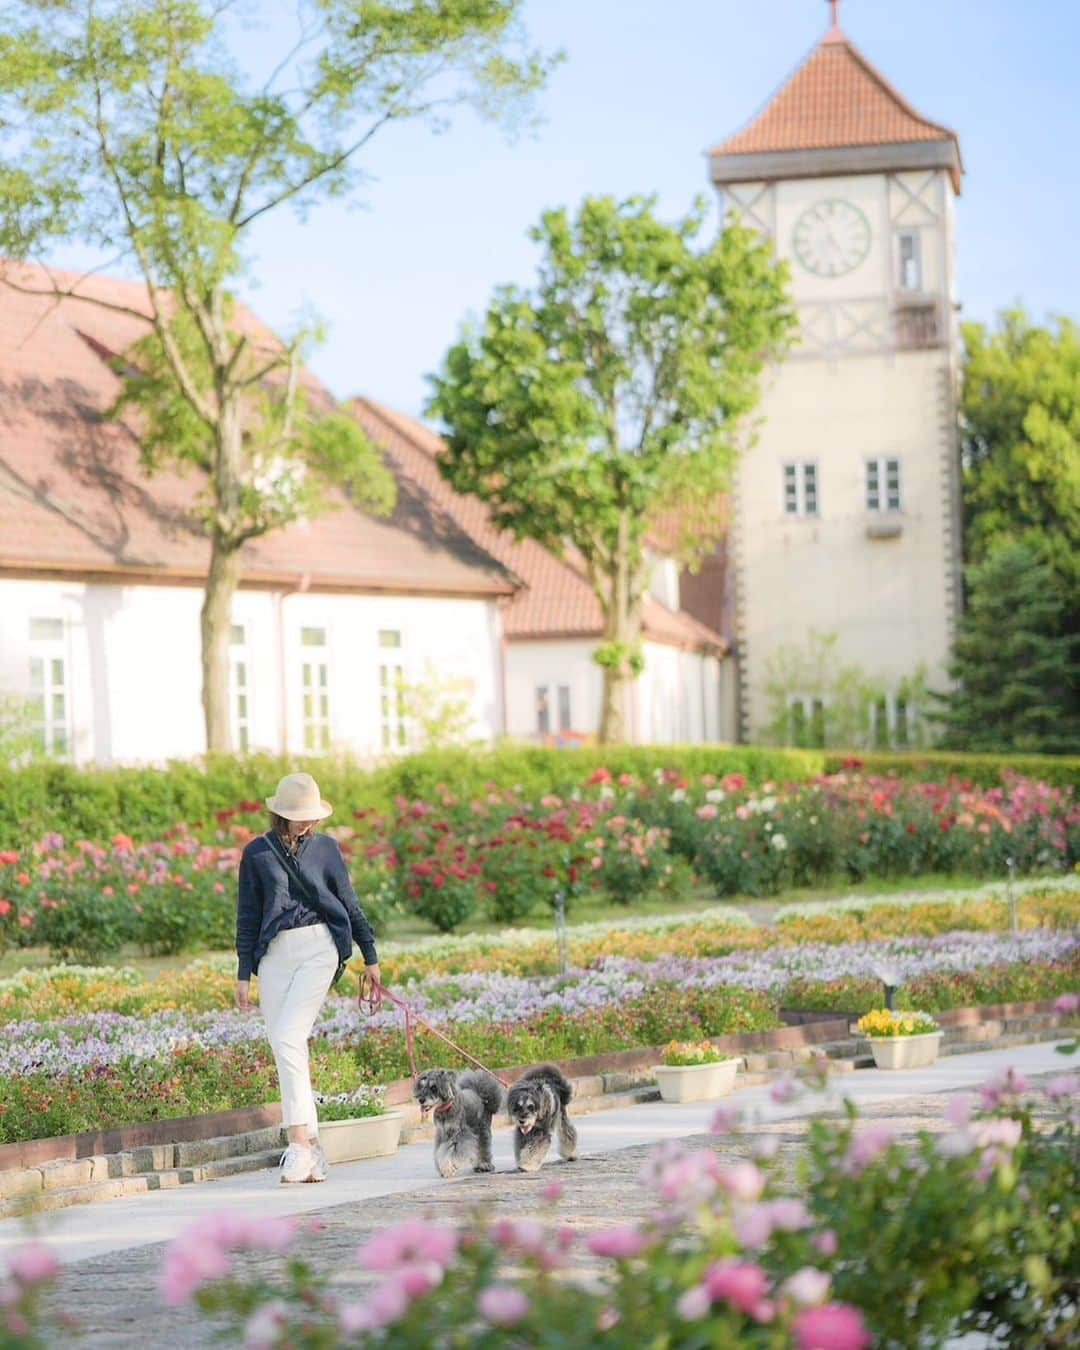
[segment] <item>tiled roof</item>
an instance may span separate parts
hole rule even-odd
[[[957,141],[954,131],[922,117],[838,29],[834,27],[763,107],[742,129],[710,150],[712,156],[855,147],[923,141]]]
[[[509,640],[582,637],[598,638],[603,630],[600,606],[580,566],[560,559],[533,540],[519,540],[493,526],[486,508],[477,497],[456,493],[439,473],[436,460],[445,447],[440,437],[426,426],[368,398],[356,398],[349,406],[368,435],[386,451],[402,476],[411,478],[436,508],[446,511],[481,547],[524,584],[504,611],[504,628]],[[649,596],[645,603],[644,634],[649,639],[689,649],[726,649],[725,639],[684,611],[673,611]]]
[[[199,582],[205,577],[209,548],[192,517],[201,484],[199,474],[162,471],[150,477],[140,468],[136,438],[125,425],[101,417],[120,389],[108,356],[125,352],[145,331],[146,290],[137,283],[52,271],[56,285],[135,311],[125,315],[84,300],[22,294],[0,281],[0,571],[134,576]],[[326,514],[251,542],[243,549],[243,580],[249,583],[443,594],[509,594],[514,581],[453,519],[403,479],[393,516],[379,520],[356,509],[341,495]],[[43,270],[6,264],[7,274],[20,286],[42,289],[50,285]],[[246,311],[236,320],[257,342],[270,346],[276,339]],[[309,373],[304,379],[315,400],[329,408],[334,400]]]

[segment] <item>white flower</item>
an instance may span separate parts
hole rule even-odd
[[[788,846],[786,838],[783,834],[779,833],[772,836],[771,843],[772,847],[780,851],[786,850]]]
[[[602,800],[613,800],[615,796],[615,792],[609,785],[605,784],[600,787],[599,794],[599,798]]]
[[[718,803],[724,801],[727,795],[724,790],[718,788],[714,788],[707,791],[705,795],[707,801],[713,803]]]
[[[830,1277],[826,1273],[808,1266],[800,1269],[785,1281],[784,1288],[797,1303],[807,1306],[824,1303],[828,1295],[830,1284]]]
[[[774,796],[768,796],[761,799],[759,805],[759,809],[764,812],[770,812],[774,810],[777,804],[777,798]]]
[[[670,798],[672,802],[681,802],[685,801],[687,795],[685,789],[677,788],[672,793]]]

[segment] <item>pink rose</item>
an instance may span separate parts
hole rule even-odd
[[[818,1307],[806,1308],[796,1315],[793,1327],[796,1350],[863,1350],[871,1344],[871,1338],[857,1309],[845,1304],[831,1303]]]
[[[504,1285],[492,1285],[482,1290],[477,1297],[477,1310],[482,1317],[490,1323],[497,1326],[510,1326],[515,1324],[528,1314],[531,1304],[525,1293],[515,1287]]]
[[[8,1260],[9,1273],[23,1284],[36,1284],[53,1278],[60,1269],[60,1264],[51,1251],[42,1243],[30,1243],[16,1251]]]
[[[1060,1013],[1067,1015],[1075,1014],[1080,1008],[1080,994],[1071,992],[1062,995],[1057,998],[1054,1004],[1054,1010]]]
[[[766,1179],[758,1167],[751,1162],[743,1161],[721,1171],[718,1179],[721,1188],[734,1198],[741,1201],[748,1202],[758,1199],[765,1187]]]
[[[762,1302],[768,1286],[768,1279],[763,1269],[757,1264],[730,1259],[715,1264],[706,1271],[703,1284],[712,1300],[722,1299],[742,1312],[752,1315]]]
[[[830,1229],[825,1229],[814,1235],[811,1240],[811,1244],[818,1253],[826,1258],[834,1256],[838,1248],[838,1241],[835,1231]]]
[[[595,1255],[619,1260],[631,1258],[639,1254],[647,1245],[645,1237],[639,1230],[631,1226],[624,1226],[590,1234],[586,1239],[586,1246]]]
[[[365,1269],[378,1272],[390,1272],[400,1267],[417,1263],[434,1263],[444,1268],[452,1259],[457,1249],[458,1236],[456,1230],[445,1226],[414,1219],[404,1221],[373,1236],[357,1252],[356,1259]]]
[[[697,1321],[703,1319],[709,1312],[712,1300],[707,1289],[704,1285],[695,1285],[681,1295],[676,1304],[676,1311],[681,1320],[688,1321]]]

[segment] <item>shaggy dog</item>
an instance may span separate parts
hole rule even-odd
[[[503,1094],[500,1085],[491,1075],[475,1071],[459,1073],[441,1069],[431,1069],[421,1074],[414,1085],[413,1095],[419,1104],[422,1118],[431,1113],[435,1126],[434,1160],[437,1171],[443,1178],[451,1178],[464,1168],[471,1166],[477,1173],[494,1171],[492,1152],[492,1117],[501,1110]]]
[[[539,1170],[547,1155],[554,1135],[557,1139],[558,1150],[562,1158],[568,1161],[576,1158],[577,1132],[566,1113],[572,1090],[569,1082],[554,1065],[545,1064],[530,1069],[510,1088],[507,1099],[507,1109],[515,1125],[513,1142],[515,1159],[519,1170],[529,1172]]]

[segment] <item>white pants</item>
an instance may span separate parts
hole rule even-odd
[[[338,951],[328,928],[324,923],[283,931],[272,940],[258,967],[259,1001],[279,1076],[283,1124],[287,1127],[306,1125],[313,1136],[317,1133],[317,1114],[310,1078],[308,1040],[339,963]]]

